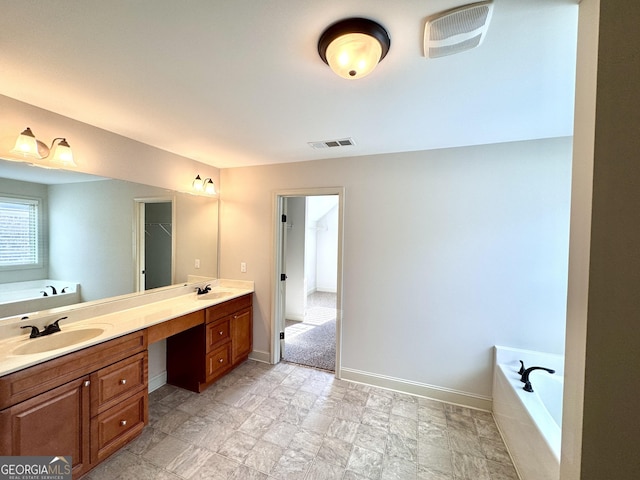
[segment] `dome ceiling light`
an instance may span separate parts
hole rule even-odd
[[[318,42],[318,51],[321,58],[338,75],[347,79],[358,79],[368,75],[387,54],[389,50],[391,41],[386,29],[376,22],[365,18],[349,18],[337,22],[328,27],[322,34]]]

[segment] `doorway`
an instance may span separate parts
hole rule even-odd
[[[342,320],[341,310],[342,298],[342,238],[343,188],[319,188],[275,193],[276,227],[276,253],[277,287],[274,292],[274,302],[275,308],[272,359],[274,363],[283,360],[335,372],[338,379],[340,374],[340,344]]]
[[[136,261],[137,269],[136,280],[137,292],[171,285],[174,281],[174,253],[175,249],[174,230],[174,203],[172,198],[147,198],[145,199],[136,199],[136,215],[137,219],[136,236]]]

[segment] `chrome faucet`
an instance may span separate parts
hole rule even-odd
[[[535,370],[542,370],[546,371],[551,374],[555,374],[555,370],[543,367],[537,366],[533,366],[535,367],[530,367],[525,370],[522,374],[521,381],[526,385],[522,388],[529,393],[534,391],[531,385],[529,378],[531,372]]]
[[[62,320],[69,318],[65,316],[58,319],[51,324],[44,327],[42,331],[39,330],[38,327],[30,325],[21,326],[20,328],[23,329],[27,328],[31,328],[30,338],[36,338],[52,334],[61,331],[58,323]]]

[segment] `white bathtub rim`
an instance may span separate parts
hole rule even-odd
[[[513,363],[517,364],[519,369],[519,360],[523,360],[526,368],[533,366],[541,366],[554,369],[557,375],[564,377],[564,355],[503,346],[495,345],[494,347],[495,361],[494,365],[501,364],[509,364]]]
[[[518,399],[522,408],[546,444],[558,463],[560,462],[561,444],[561,426],[559,426],[545,407],[535,390],[533,393],[524,391],[521,386],[520,377],[517,373],[519,367],[519,363],[515,364],[499,364],[498,367],[508,383],[515,389],[514,393]]]

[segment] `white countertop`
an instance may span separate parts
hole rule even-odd
[[[229,281],[220,280],[215,282],[209,295],[198,295],[194,292],[178,294],[177,296],[157,301],[145,301],[144,297],[137,298],[139,305],[128,308],[121,308],[117,302],[113,302],[109,312],[86,318],[87,313],[75,315],[78,319],[74,321],[74,312],[70,312],[67,319],[63,320],[59,324],[62,332],[92,328],[105,329],[102,333],[90,339],[45,352],[20,355],[13,353],[28,342],[39,342],[55,335],[33,339],[29,338],[30,329],[20,329],[18,324],[12,325],[11,334],[0,340],[0,377],[5,375],[84,348],[152,326],[253,292],[253,282]],[[20,325],[30,325],[30,320],[20,321]],[[131,300],[126,305],[131,305]]]

